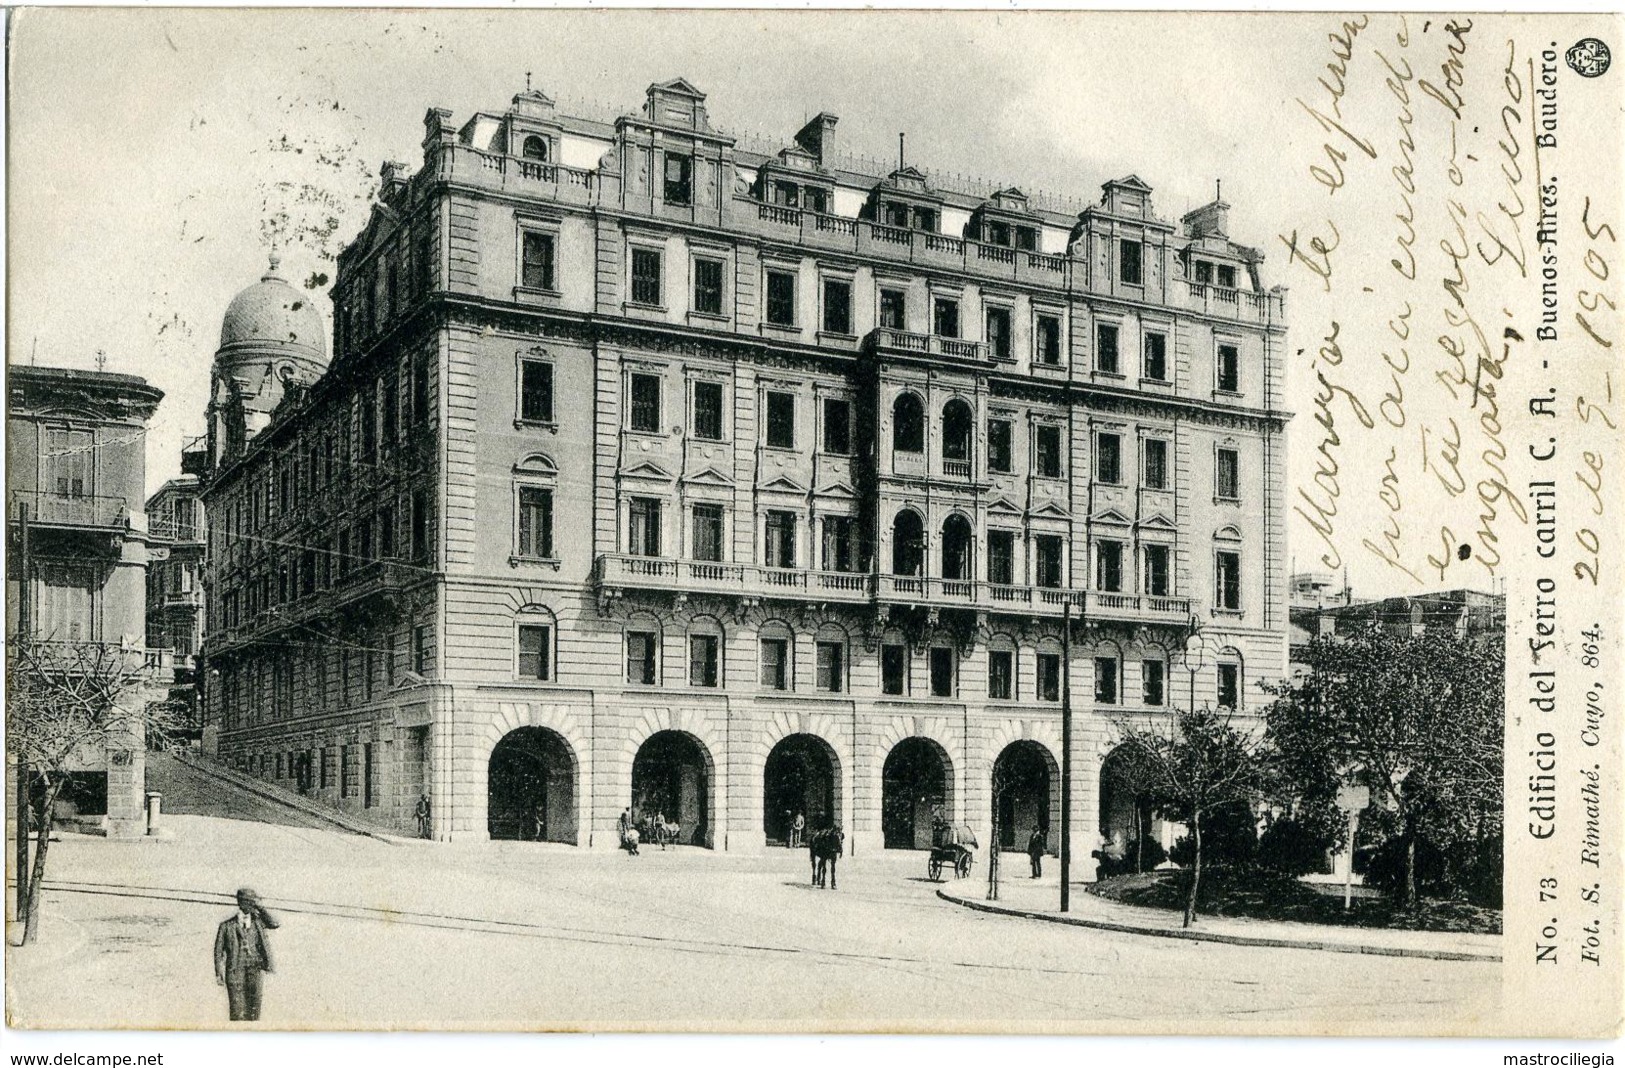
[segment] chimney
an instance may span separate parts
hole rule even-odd
[[[815,156],[821,166],[826,166],[833,157],[835,149],[835,140],[834,129],[838,122],[838,116],[825,112],[821,112],[809,121],[795,136],[796,143]]]
[[[380,170],[381,181],[380,193],[382,198],[387,199],[399,189],[406,185],[411,173],[410,165],[402,162],[392,161],[385,161]]]
[[[1182,219],[1186,237],[1196,239],[1212,236],[1223,238],[1227,237],[1229,203],[1217,199],[1188,213]]]

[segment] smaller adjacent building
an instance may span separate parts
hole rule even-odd
[[[7,371],[6,485],[8,538],[6,611],[8,639],[37,642],[72,663],[76,645],[113,646],[123,654],[145,656],[146,580],[150,540],[145,511],[145,430],[163,394],[140,377],[102,371],[12,366]],[[81,753],[72,803],[81,817],[101,817],[110,836],[137,836],[144,833],[144,738],[132,737],[99,753]],[[145,689],[129,699],[147,700]]]
[[[168,481],[147,500],[146,509],[150,536],[146,599],[146,645],[158,672],[153,684],[168,690],[169,700],[186,709],[187,737],[201,737],[202,725],[198,701],[197,655],[204,635],[204,566],[205,538],[204,509],[197,475],[185,473]]]

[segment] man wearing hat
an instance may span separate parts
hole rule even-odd
[[[266,931],[280,926],[260,904],[256,892],[244,887],[235,893],[239,911],[219,925],[215,942],[214,956],[217,981],[227,988],[231,1021],[258,1020],[260,1015],[263,972],[273,971]]]

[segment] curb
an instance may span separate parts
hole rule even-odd
[[[196,771],[232,785],[256,796],[330,824],[339,829],[356,835],[368,837],[388,845],[398,845],[396,841],[380,829],[373,829],[357,821],[309,803],[301,803],[281,792],[267,787],[251,778],[187,754],[175,752],[170,755],[180,763]]]
[[[1110,921],[1085,919],[1004,907],[955,896],[939,888],[935,894],[942,900],[981,912],[1114,932],[1185,940],[1267,948],[1288,948],[1353,954],[1473,962],[1502,962],[1501,954],[1464,951],[1416,949],[1353,943],[1287,939],[1143,926]]]

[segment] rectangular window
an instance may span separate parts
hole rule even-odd
[[[1011,359],[1011,319],[1010,310],[1003,308],[990,308],[986,315],[986,339],[991,357],[996,360],[1007,361]]]
[[[656,681],[656,636],[653,632],[629,631],[626,636],[627,664],[627,680],[630,685],[654,685]]]
[[[1217,391],[1234,393],[1239,391],[1239,351],[1236,345],[1220,344],[1217,351],[1217,364],[1216,385]]]
[[[724,265],[722,261],[711,259],[699,258],[694,261],[694,281],[693,310],[699,313],[711,315],[722,315]]]
[[[1110,657],[1096,657],[1095,662],[1095,702],[1102,704],[1116,704],[1118,700],[1118,660]]]
[[[770,448],[795,448],[795,398],[794,394],[769,390],[766,394],[767,423],[766,443]]]
[[[692,203],[692,182],[693,160],[690,156],[667,152],[664,157],[664,201],[669,204],[680,205],[688,205]]]
[[[844,663],[844,645],[839,642],[818,642],[816,648],[816,681],[817,689],[823,692],[839,692],[843,691]]]
[[[806,209],[816,214],[827,214],[828,198],[825,190],[809,187],[805,191],[804,201]]]
[[[349,798],[352,793],[352,764],[350,751],[351,747],[347,745],[340,745],[339,750],[340,798]]]
[[[1096,543],[1096,587],[1103,592],[1116,593],[1122,591],[1122,565],[1123,547],[1122,542],[1103,540]]]
[[[762,687],[774,690],[784,690],[788,688],[788,640],[781,638],[762,638],[760,642],[760,683]]]
[[[939,697],[952,697],[954,689],[954,654],[951,648],[934,646],[930,650],[929,655],[931,686],[932,695]]]
[[[899,644],[883,644],[881,652],[882,692],[887,695],[901,695],[905,693],[906,685],[906,651],[904,646]]]
[[[360,415],[361,454],[369,464],[377,460],[377,442],[376,401],[371,393],[363,393]]]
[[[1121,436],[1114,433],[1102,433],[1097,436],[1096,465],[1096,477],[1099,482],[1110,484],[1121,484]]]
[[[380,508],[377,514],[377,518],[379,537],[379,549],[378,556],[382,559],[393,559],[396,554],[396,519],[393,506],[385,505]]]
[[[1102,373],[1115,375],[1121,373],[1119,354],[1119,326],[1112,324],[1097,324],[1096,339],[1096,370]]]
[[[767,321],[771,324],[783,326],[794,326],[796,322],[796,279],[794,274],[784,271],[768,270],[766,280],[766,311]]]
[[[524,231],[522,239],[522,257],[521,286],[525,288],[550,291],[555,289],[555,240],[553,235],[531,231]]]
[[[1237,610],[1241,609],[1240,555],[1233,552],[1218,552],[1216,556],[1215,594],[1216,604],[1220,609]]]
[[[427,671],[429,628],[425,625],[415,625],[412,631],[411,663],[413,672],[419,675],[425,675]]]
[[[988,467],[991,472],[1008,473],[1012,470],[1012,428],[1009,420],[996,419],[987,421],[987,449]]]
[[[1149,380],[1161,382],[1167,381],[1166,335],[1158,333],[1147,333],[1144,338],[1144,352],[1143,377]]]
[[[1034,428],[1034,471],[1039,477],[1054,478],[1061,477],[1060,427],[1049,424],[1037,424]]]
[[[1013,693],[1013,653],[1006,650],[989,651],[988,674],[988,695],[990,699],[1001,700],[1011,700]]]
[[[1037,692],[1039,700],[1057,703],[1061,698],[1061,657],[1054,653],[1038,653],[1037,658]]]
[[[519,489],[519,507],[516,556],[549,559],[553,556],[552,492],[548,489],[526,486]]]
[[[1160,660],[1144,660],[1142,664],[1142,701],[1147,706],[1160,706],[1164,704],[1164,689],[1165,663]]]
[[[785,207],[794,208],[799,206],[799,186],[792,182],[775,181],[772,188],[774,204]]]
[[[767,567],[784,568],[795,568],[795,549],[796,517],[794,513],[776,510],[765,513],[765,562]]]
[[[1036,322],[1036,347],[1035,356],[1038,363],[1047,366],[1059,366],[1061,353],[1060,334],[1060,319],[1054,316],[1040,315]]]
[[[661,545],[661,502],[655,498],[633,497],[629,503],[628,551],[629,555],[654,557],[660,555]]]
[[[941,337],[956,338],[960,337],[959,320],[959,304],[957,300],[945,298],[937,298],[934,302],[934,316],[933,323],[934,333]]]
[[[381,382],[380,397],[380,416],[382,424],[382,439],[385,446],[392,446],[398,441],[398,416],[399,412],[398,383],[397,377],[393,373],[386,376]]]
[[[1240,710],[1240,666],[1233,663],[1220,663],[1218,667],[1217,690],[1217,702],[1219,707],[1232,710]]]
[[[1014,533],[1010,531],[992,530],[987,534],[987,580],[991,583],[1005,585],[1014,585]]]
[[[689,641],[689,685],[707,687],[716,687],[719,683],[719,638],[713,635],[691,635]]]
[[[554,406],[553,393],[553,365],[545,361],[522,359],[520,363],[521,367],[520,398],[520,417],[522,421],[549,423],[553,421]]]
[[[882,288],[879,297],[879,325],[883,328],[898,330],[906,330],[906,295],[904,290]]]
[[[909,224],[909,210],[907,205],[888,201],[885,205],[885,216],[886,224],[894,227],[907,228]]]
[[[693,433],[696,438],[713,441],[721,440],[723,436],[723,384],[713,381],[701,380],[695,382],[693,388],[694,411],[693,422]]]
[[[543,625],[523,625],[518,628],[518,674],[521,679],[547,681],[551,678],[551,627]]]
[[[693,531],[692,558],[697,561],[720,562],[723,558],[723,509],[721,505],[707,504],[696,504],[693,508]]]
[[[1033,537],[1034,551],[1034,580],[1036,585],[1045,588],[1061,588],[1063,584],[1063,539],[1057,535],[1037,535]]]
[[[938,213],[933,209],[921,207],[914,207],[912,215],[913,229],[929,232],[938,232]]]
[[[1213,279],[1213,266],[1210,262],[1202,261],[1197,261],[1194,265],[1195,275],[1195,279],[1198,283],[1205,284],[1210,284]]]
[[[410,531],[410,551],[413,560],[422,561],[428,557],[429,533],[428,506],[426,494],[422,491],[416,491],[411,498]]]
[[[834,455],[849,455],[851,451],[851,406],[849,400],[833,398],[825,398],[822,405],[823,417],[823,452]]]
[[[1144,571],[1144,592],[1150,596],[1159,597],[1168,596],[1170,587],[1170,548],[1164,545],[1147,545],[1143,547]]]
[[[1143,285],[1142,242],[1124,239],[1119,244],[1120,281],[1130,285]]]
[[[1234,500],[1239,498],[1239,454],[1237,450],[1225,448],[1216,450],[1215,495],[1221,499]]]
[[[630,429],[639,432],[656,433],[660,431],[661,417],[661,378],[655,375],[635,373],[630,376]]]
[[[1144,454],[1142,472],[1142,482],[1147,489],[1162,490],[1167,489],[1167,470],[1168,442],[1163,438],[1146,438],[1143,444]]]
[[[850,335],[852,331],[851,283],[845,280],[835,279],[825,279],[823,285],[823,330],[830,334]]]
[[[661,305],[662,283],[662,254],[655,249],[633,248],[632,253],[632,303],[655,306]]]
[[[823,519],[822,568],[827,571],[850,572],[855,568],[853,524],[853,518],[845,516],[828,516]]]
[[[420,352],[414,358],[412,364],[411,402],[413,419],[420,423],[428,418],[429,404],[429,364],[427,354]],[[315,471],[316,455],[313,447],[311,461],[312,465],[311,478],[312,486],[315,486]]]
[[[1236,287],[1236,271],[1234,265],[1216,265],[1216,282],[1219,287],[1232,289]]]

